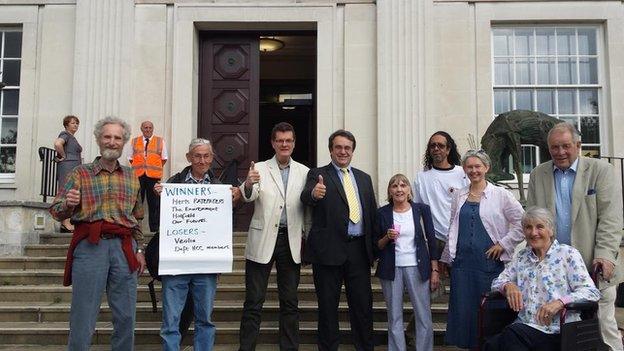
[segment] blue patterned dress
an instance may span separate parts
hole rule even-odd
[[[459,211],[459,228],[456,255],[451,268],[451,285],[447,327],[445,338],[447,344],[463,348],[472,348],[477,346],[478,312],[481,295],[486,292],[490,291],[491,283],[504,269],[503,261],[488,259],[485,252],[494,245],[484,226],[479,213],[480,202],[466,201]]]

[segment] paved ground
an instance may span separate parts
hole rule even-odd
[[[58,345],[49,346],[31,345],[33,346],[13,345],[0,345],[0,351],[64,351],[66,346],[56,346]],[[620,327],[624,329],[624,308],[616,308],[616,318]],[[214,347],[214,351],[235,351],[237,345],[219,345]],[[135,351],[160,351],[161,347],[157,344],[152,346],[145,346],[137,347]],[[272,351],[276,350],[276,345],[259,345],[256,349],[258,351]],[[106,345],[96,345],[89,350],[94,351],[110,351],[110,346]],[[433,351],[455,351],[460,349],[452,347],[442,346],[436,346]],[[312,345],[302,345],[299,351],[316,351],[316,347]],[[355,349],[351,346],[342,346],[339,351],[351,351]],[[374,349],[378,351],[386,351],[387,347],[380,346]],[[192,351],[193,347],[188,346],[180,351]]]

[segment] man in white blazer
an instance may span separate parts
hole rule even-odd
[[[548,145],[552,160],[539,165],[531,173],[528,191],[527,205],[548,208],[555,215],[557,231],[556,236],[558,241],[572,246],[579,250],[589,270],[594,266],[601,266],[604,278],[599,281],[601,296],[599,303],[599,316],[603,338],[612,350],[622,351],[622,342],[615,317],[616,285],[624,279],[619,247],[622,237],[622,206],[621,189],[612,166],[608,163],[598,159],[579,157],[581,146],[580,135],[573,125],[566,123],[559,123],[548,134]]]
[[[251,162],[247,180],[240,186],[244,202],[254,202],[254,214],[251,221],[247,239],[245,254],[246,259],[245,274],[246,295],[240,329],[240,351],[255,350],[261,319],[262,308],[265,298],[269,276],[274,262],[277,270],[277,281],[280,306],[279,329],[279,342],[280,350],[299,350],[299,319],[297,290],[299,286],[302,237],[309,227],[305,207],[300,198],[309,168],[291,159],[295,144],[295,131],[291,124],[283,122],[275,125],[271,133],[271,143],[275,153],[274,157],[266,161],[255,164]]]

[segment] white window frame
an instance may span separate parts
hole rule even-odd
[[[22,37],[21,46],[24,47],[23,29],[20,27],[11,26],[5,27],[0,26],[0,40],[4,41],[4,33],[9,32],[22,32]],[[2,130],[2,126],[4,118],[13,118],[17,119],[17,126],[19,126],[19,117],[20,113],[19,108],[19,99],[18,102],[18,108],[17,115],[3,115],[3,107],[4,99],[0,99],[0,133]],[[12,173],[0,173],[0,183],[13,183],[15,178],[16,171]],[[15,158],[15,167],[17,168],[18,143],[16,139],[16,144],[2,144],[0,140],[0,147],[9,147],[14,146],[16,150]],[[2,45],[2,49],[0,53],[0,72],[4,72],[4,61],[5,63],[4,53],[5,45]],[[5,86],[2,90],[8,89],[18,91],[18,97],[22,86],[18,85],[16,86]],[[21,67],[23,59],[21,53],[19,58],[20,64],[20,81],[22,73]],[[4,73],[0,73],[0,77],[4,77]],[[17,137],[19,140],[19,132]]]
[[[603,99],[606,82],[605,65],[604,32],[603,26],[598,24],[562,23],[560,24],[510,24],[492,25],[490,30],[491,68],[491,98],[493,119],[497,116],[495,94],[496,90],[508,89],[511,93],[510,102],[510,110],[514,109],[516,105],[516,90],[532,90],[532,105],[537,107],[537,90],[542,89],[555,89],[555,113],[550,115],[557,118],[562,117],[576,117],[577,127],[581,129],[580,116],[597,117],[599,122],[599,143],[585,143],[582,138],[582,147],[598,147],[601,155],[607,150],[607,139],[605,125],[608,117]],[[513,38],[514,45],[512,55],[502,56],[496,56],[494,45],[494,30],[499,29],[511,29],[515,30],[522,29],[530,29],[534,31],[540,29],[550,29],[553,28],[568,28],[576,30],[586,28],[593,28],[596,32],[597,84],[558,84],[558,75],[556,84],[537,84],[537,69],[534,69],[533,78],[534,84],[515,84],[516,72],[515,65],[510,65],[512,84],[502,85],[496,85],[495,59],[502,58],[516,59],[515,50],[515,34]],[[596,89],[598,104],[598,115],[580,112],[579,91],[585,88]],[[558,90],[570,89],[575,91],[576,104],[579,108],[574,115],[567,114],[559,115]],[[544,56],[537,56],[534,42],[533,53],[529,55],[523,55],[519,58],[535,58]],[[540,163],[540,149],[536,146],[536,166]],[[578,59],[578,33],[576,38],[577,53],[573,56]],[[576,74],[579,78],[580,65],[576,63]],[[515,176],[511,182],[517,181],[513,168],[510,173]],[[556,49],[554,58],[559,57]],[[555,39],[555,45],[559,44]],[[524,173],[525,178],[529,175]]]

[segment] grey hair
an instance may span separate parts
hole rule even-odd
[[[391,177],[388,185],[387,192],[387,201],[391,204],[393,204],[392,194],[391,196],[390,190],[393,184],[398,182],[402,182],[407,185],[408,191],[408,196],[407,194],[408,201],[411,201],[413,198],[411,186],[409,179],[404,175],[399,173]]]
[[[548,139],[546,140],[550,140],[551,136],[556,133],[562,133],[567,132],[571,134],[572,138],[572,139],[575,144],[581,141],[581,137],[580,133],[574,125],[568,122],[562,122],[556,124],[551,129],[548,134]]]
[[[465,165],[466,160],[471,157],[476,157],[482,161],[487,167],[490,167],[491,163],[491,159],[490,158],[484,150],[480,149],[478,150],[469,150],[463,155],[461,161],[463,166],[464,163]]]
[[[188,151],[189,153],[195,148],[198,146],[204,145],[208,145],[211,153],[213,152],[211,143],[210,142],[208,139],[200,138],[195,138],[191,140]]]
[[[123,129],[123,139],[124,145],[130,139],[131,135],[131,128],[129,124],[119,117],[108,116],[104,118],[97,121],[94,128],[94,135],[98,141],[103,132],[103,126],[110,124],[115,124],[120,125]]]
[[[521,224],[524,229],[525,224],[538,222],[543,223],[546,227],[550,229],[554,236],[555,230],[555,226],[553,214],[547,209],[539,207],[534,206],[528,208],[522,217]]]

